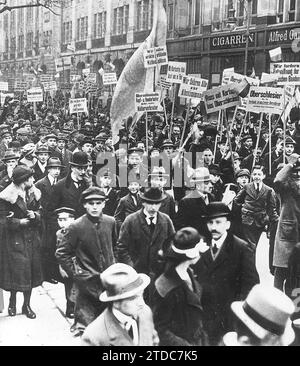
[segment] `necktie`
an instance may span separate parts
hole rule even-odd
[[[218,248],[216,244],[214,243],[212,247],[213,256],[214,255],[216,255],[218,251]]]
[[[153,221],[154,221],[154,218],[152,217],[149,218],[150,222],[150,226],[149,224],[150,227],[151,235],[153,235],[155,229],[155,225]]]
[[[260,191],[259,189],[259,185],[256,185],[256,191],[258,195]]]

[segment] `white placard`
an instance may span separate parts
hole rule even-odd
[[[74,75],[70,75],[70,82],[73,83],[74,83],[81,80],[81,75],[76,75],[72,74]]]
[[[297,103],[300,104],[300,92],[298,88],[297,87],[295,94],[295,98]]]
[[[247,111],[258,113],[281,114],[283,110],[284,106],[284,88],[256,87],[251,87],[248,96]]]
[[[27,101],[30,102],[43,102],[43,92],[42,88],[33,88],[28,90],[27,91]]]
[[[246,79],[248,83],[252,86],[259,86],[260,82],[259,79],[251,78],[244,75],[233,72],[229,72],[229,71],[224,74],[223,75],[222,85],[229,85],[227,84],[238,82],[238,83],[244,81],[242,80]]]
[[[206,107],[207,113],[209,114],[235,106],[240,105],[240,100],[239,96],[236,91],[236,84],[229,84],[221,87],[214,88],[203,93],[203,96]]]
[[[88,82],[96,84],[97,82],[97,77],[96,73],[91,73],[87,76],[87,80],[86,78],[87,82]]]
[[[136,112],[143,112],[141,113],[148,112],[153,112],[161,110],[160,101],[160,93],[136,93],[135,96],[135,102]]]
[[[23,81],[19,79],[18,78],[15,82],[14,89],[15,92],[21,92],[26,91],[28,87],[28,83]]]
[[[44,83],[45,82],[49,82],[53,81],[53,76],[51,75],[40,75],[39,78],[40,82]]]
[[[161,75],[157,85],[162,89],[170,90],[172,86],[172,84],[166,81],[166,77],[162,75]]]
[[[72,62],[71,57],[63,57],[65,58],[56,59],[55,62],[56,68],[56,72],[64,72],[62,71],[67,70],[71,69],[72,65]]]
[[[167,74],[166,81],[172,83],[176,83],[181,84],[183,77],[186,76],[187,65],[186,63],[178,62],[169,62],[168,65],[168,69]]]
[[[1,100],[1,104],[2,106],[5,102],[6,97],[14,98],[14,94],[12,93],[2,93],[1,91],[0,96]]]
[[[0,82],[0,91],[8,91],[8,82]]]
[[[199,101],[201,101],[203,97],[203,92],[207,91],[208,85],[208,80],[204,79],[187,76],[184,76],[179,91],[178,96],[187,99],[196,99]]]
[[[117,78],[116,73],[105,73],[102,75],[103,79],[103,85],[112,85],[117,84]]]
[[[290,84],[291,85],[300,85],[300,62],[291,62],[287,63],[271,63],[270,68],[270,73],[278,76],[278,80],[277,84],[280,85]]]
[[[261,84],[265,84],[277,82],[278,78],[278,76],[274,74],[270,74],[266,73],[263,72],[261,78]]]
[[[57,85],[56,81],[52,81],[50,82],[43,82],[42,84],[45,91],[56,91],[58,88],[57,89]]]
[[[77,113],[88,113],[87,103],[87,99],[85,98],[79,98],[75,99],[70,99],[69,103],[70,113],[70,114]]]
[[[167,65],[168,63],[168,58],[167,47],[165,46],[160,46],[162,47],[157,47],[145,50],[144,53],[144,64],[145,68],[148,68],[155,67],[158,65]]]

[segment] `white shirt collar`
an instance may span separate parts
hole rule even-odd
[[[43,173],[45,172],[47,164],[47,162],[43,164],[38,160],[38,165]]]
[[[118,321],[124,330],[128,331],[127,332],[132,328],[133,334],[133,344],[137,346],[139,342],[138,335],[138,329],[136,320],[130,316],[128,316],[113,307],[112,308],[112,312],[115,317]]]
[[[48,173],[48,178],[50,182],[51,185],[53,185],[55,180],[55,178],[54,178],[49,174]]]
[[[263,185],[263,182],[262,182],[258,184],[256,183],[254,183],[255,187],[256,190],[257,188],[257,184],[259,186],[259,190],[261,190]]]
[[[227,237],[228,233],[226,232],[227,233],[223,234],[221,238],[216,241],[213,238],[212,241],[212,248],[215,244],[217,246],[218,250],[219,251],[225,241]]]
[[[149,226],[151,223],[150,217],[151,218],[151,217],[147,211],[144,208],[144,212],[146,219],[146,220]],[[153,218],[152,222],[155,226],[157,222],[157,212],[154,217],[152,217]]]

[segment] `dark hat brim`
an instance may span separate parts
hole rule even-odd
[[[69,162],[70,165],[76,167],[88,167],[89,166],[88,162],[87,164],[78,164],[71,162]]]
[[[224,217],[231,218],[232,213],[218,212],[214,213],[216,214],[204,215],[201,217],[205,219],[206,220],[208,220],[216,218]]]
[[[160,199],[152,199],[145,197],[146,196],[142,193],[140,193],[140,197],[143,202],[150,203],[155,203],[153,204],[158,203],[156,204],[163,202],[166,198],[167,197],[164,193]]]

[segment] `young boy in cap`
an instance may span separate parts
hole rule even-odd
[[[150,278],[146,275],[142,273],[137,273],[132,267],[119,263],[111,266],[101,274],[101,281],[105,290],[100,296],[100,301],[105,304],[108,304],[107,309],[92,323],[87,327],[82,337],[81,346],[147,346],[149,347],[158,346],[159,340],[154,327],[152,313],[151,309],[145,304],[143,297],[144,290],[150,284]]]
[[[104,170],[102,169],[97,175],[97,181],[98,185],[100,188],[105,194],[107,198],[107,199],[103,213],[109,216],[114,216],[119,200],[119,195],[117,191],[113,187],[113,181],[114,177],[111,171],[109,170]]]
[[[116,226],[114,218],[103,214],[106,198],[105,194],[97,187],[90,187],[82,193],[81,201],[87,213],[71,224],[66,233],[62,238],[56,252],[56,257],[62,267],[73,280],[77,291],[75,306],[75,319],[77,323],[78,330],[82,332],[84,328],[100,315],[104,308],[97,300],[102,289],[102,285],[99,277],[102,272],[115,262],[114,254],[114,250],[117,238],[116,235]]]

